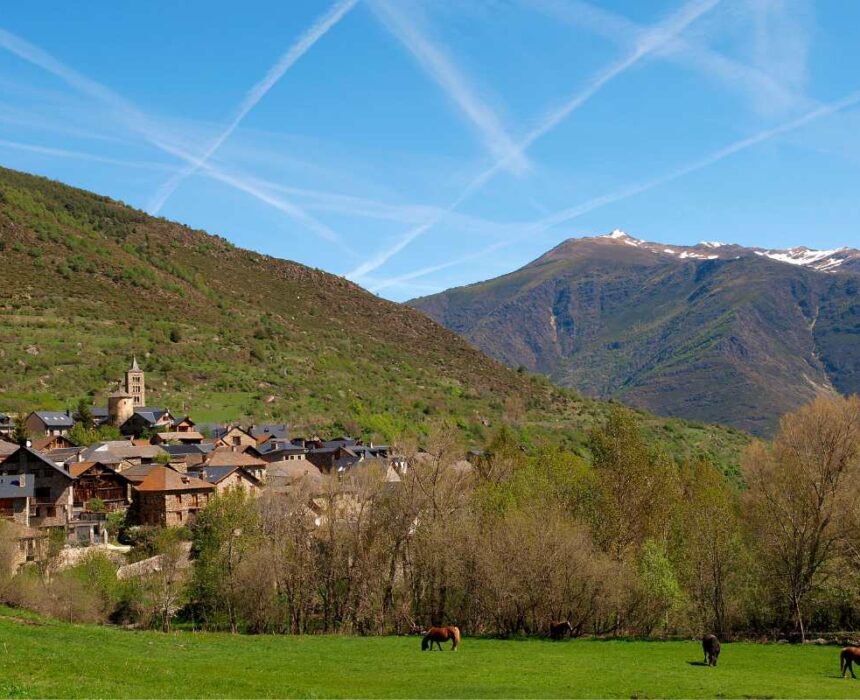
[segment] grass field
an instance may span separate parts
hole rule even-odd
[[[420,653],[418,638],[292,637],[249,637],[185,632],[167,635],[67,624],[24,617],[6,610],[0,614],[0,697],[583,697],[860,697],[860,682],[838,678],[838,649],[832,647],[725,644],[718,669],[701,666],[699,644],[692,642],[575,641],[555,643],[547,641],[506,641],[466,638],[459,652]]]

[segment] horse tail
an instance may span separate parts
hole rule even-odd
[[[456,626],[451,626],[452,638],[452,650],[456,650],[460,644],[461,636],[460,629]]]

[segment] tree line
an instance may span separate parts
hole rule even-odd
[[[249,497],[238,491],[219,496],[201,513],[191,531],[138,531],[135,556],[163,554],[163,567],[149,575],[118,583],[93,559],[64,572],[32,571],[7,580],[0,593],[7,602],[35,607],[54,590],[80,591],[93,599],[91,616],[167,629],[178,622],[198,628],[253,633],[348,633],[361,635],[403,633],[428,625],[457,624],[467,634],[514,635],[545,634],[552,620],[568,620],[575,634],[661,636],[715,633],[721,637],[802,637],[857,629],[860,598],[860,508],[860,398],[821,399],[784,418],[773,441],[752,443],[742,457],[741,479],[728,478],[707,460],[677,461],[645,442],[635,415],[619,407],[589,435],[589,460],[549,445],[525,453],[505,429],[467,469],[451,431],[438,430],[418,449],[404,446],[410,467],[396,484],[371,466],[326,479],[321,493],[299,484],[289,493]],[[191,568],[180,567],[183,537],[191,540]],[[89,585],[68,585],[91,577]]]

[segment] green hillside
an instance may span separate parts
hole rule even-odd
[[[429,420],[448,417],[458,425],[465,443],[481,444],[503,421],[518,427],[533,440],[546,433],[579,445],[592,424],[606,413],[606,404],[582,399],[537,377],[512,371],[416,310],[378,298],[346,280],[315,269],[237,248],[224,240],[144,213],[103,197],[30,175],[0,168],[0,411],[69,407],[87,393],[101,404],[135,353],[147,372],[148,404],[167,406],[177,414],[189,409],[197,420],[273,419],[289,422],[296,430],[345,431],[390,439],[404,430],[417,431]],[[673,453],[710,453],[725,463],[734,460],[745,436],[735,431],[643,417],[647,426]]]

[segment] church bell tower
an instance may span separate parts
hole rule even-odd
[[[132,367],[125,372],[125,387],[126,391],[133,399],[133,404],[135,408],[145,406],[145,379],[144,372],[141,370],[135,357],[134,356]]]

